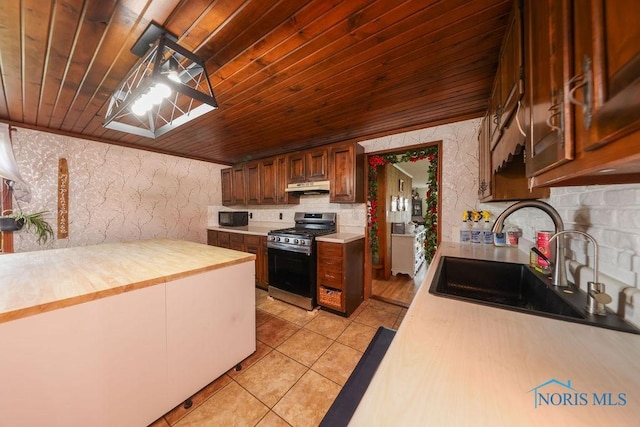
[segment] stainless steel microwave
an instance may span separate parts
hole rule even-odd
[[[218,222],[220,226],[227,226],[231,227],[246,226],[248,225],[248,211],[219,211],[218,218]]]

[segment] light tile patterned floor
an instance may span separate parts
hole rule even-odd
[[[365,301],[349,318],[318,310],[309,312],[271,298],[262,290],[256,288],[256,307],[257,351],[243,362],[241,371],[231,370],[192,397],[193,405],[189,410],[179,406],[155,422],[151,427],[222,426],[317,426],[353,370],[379,326],[386,326],[397,330],[407,310],[401,307],[374,300]]]

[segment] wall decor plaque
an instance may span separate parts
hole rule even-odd
[[[67,160],[64,158],[60,158],[58,168],[58,196],[57,229],[57,238],[60,239],[68,238],[68,217],[69,185],[69,176]]]

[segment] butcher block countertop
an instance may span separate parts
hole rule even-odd
[[[452,256],[526,263],[529,257],[518,249],[444,242],[440,246],[432,264],[392,343],[373,378],[351,421],[351,426],[582,426],[635,426],[640,424],[640,335],[622,332],[530,315],[432,295],[428,292],[441,256]]]
[[[48,250],[0,255],[0,323],[16,319],[162,283],[206,271],[254,260],[256,255],[182,240],[158,239],[120,243],[108,243],[92,246]]]

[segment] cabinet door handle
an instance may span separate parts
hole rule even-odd
[[[585,130],[589,130],[592,119],[592,106],[593,82],[591,68],[591,60],[589,56],[585,55],[583,61],[583,72],[571,78],[568,84],[569,89],[568,98],[572,104],[582,107],[583,117],[583,123]],[[579,101],[575,96],[576,92],[581,89],[583,89],[583,101]]]
[[[562,101],[554,104],[547,110],[551,113],[547,119],[546,124],[554,131],[558,131],[561,135],[563,131],[562,116],[563,110],[563,106]],[[554,122],[554,118],[557,118],[557,126]],[[560,99],[562,99],[561,91],[560,93]]]
[[[501,110],[502,108],[499,104],[496,108],[496,110],[493,116],[493,123],[497,125],[499,123],[501,115]]]

